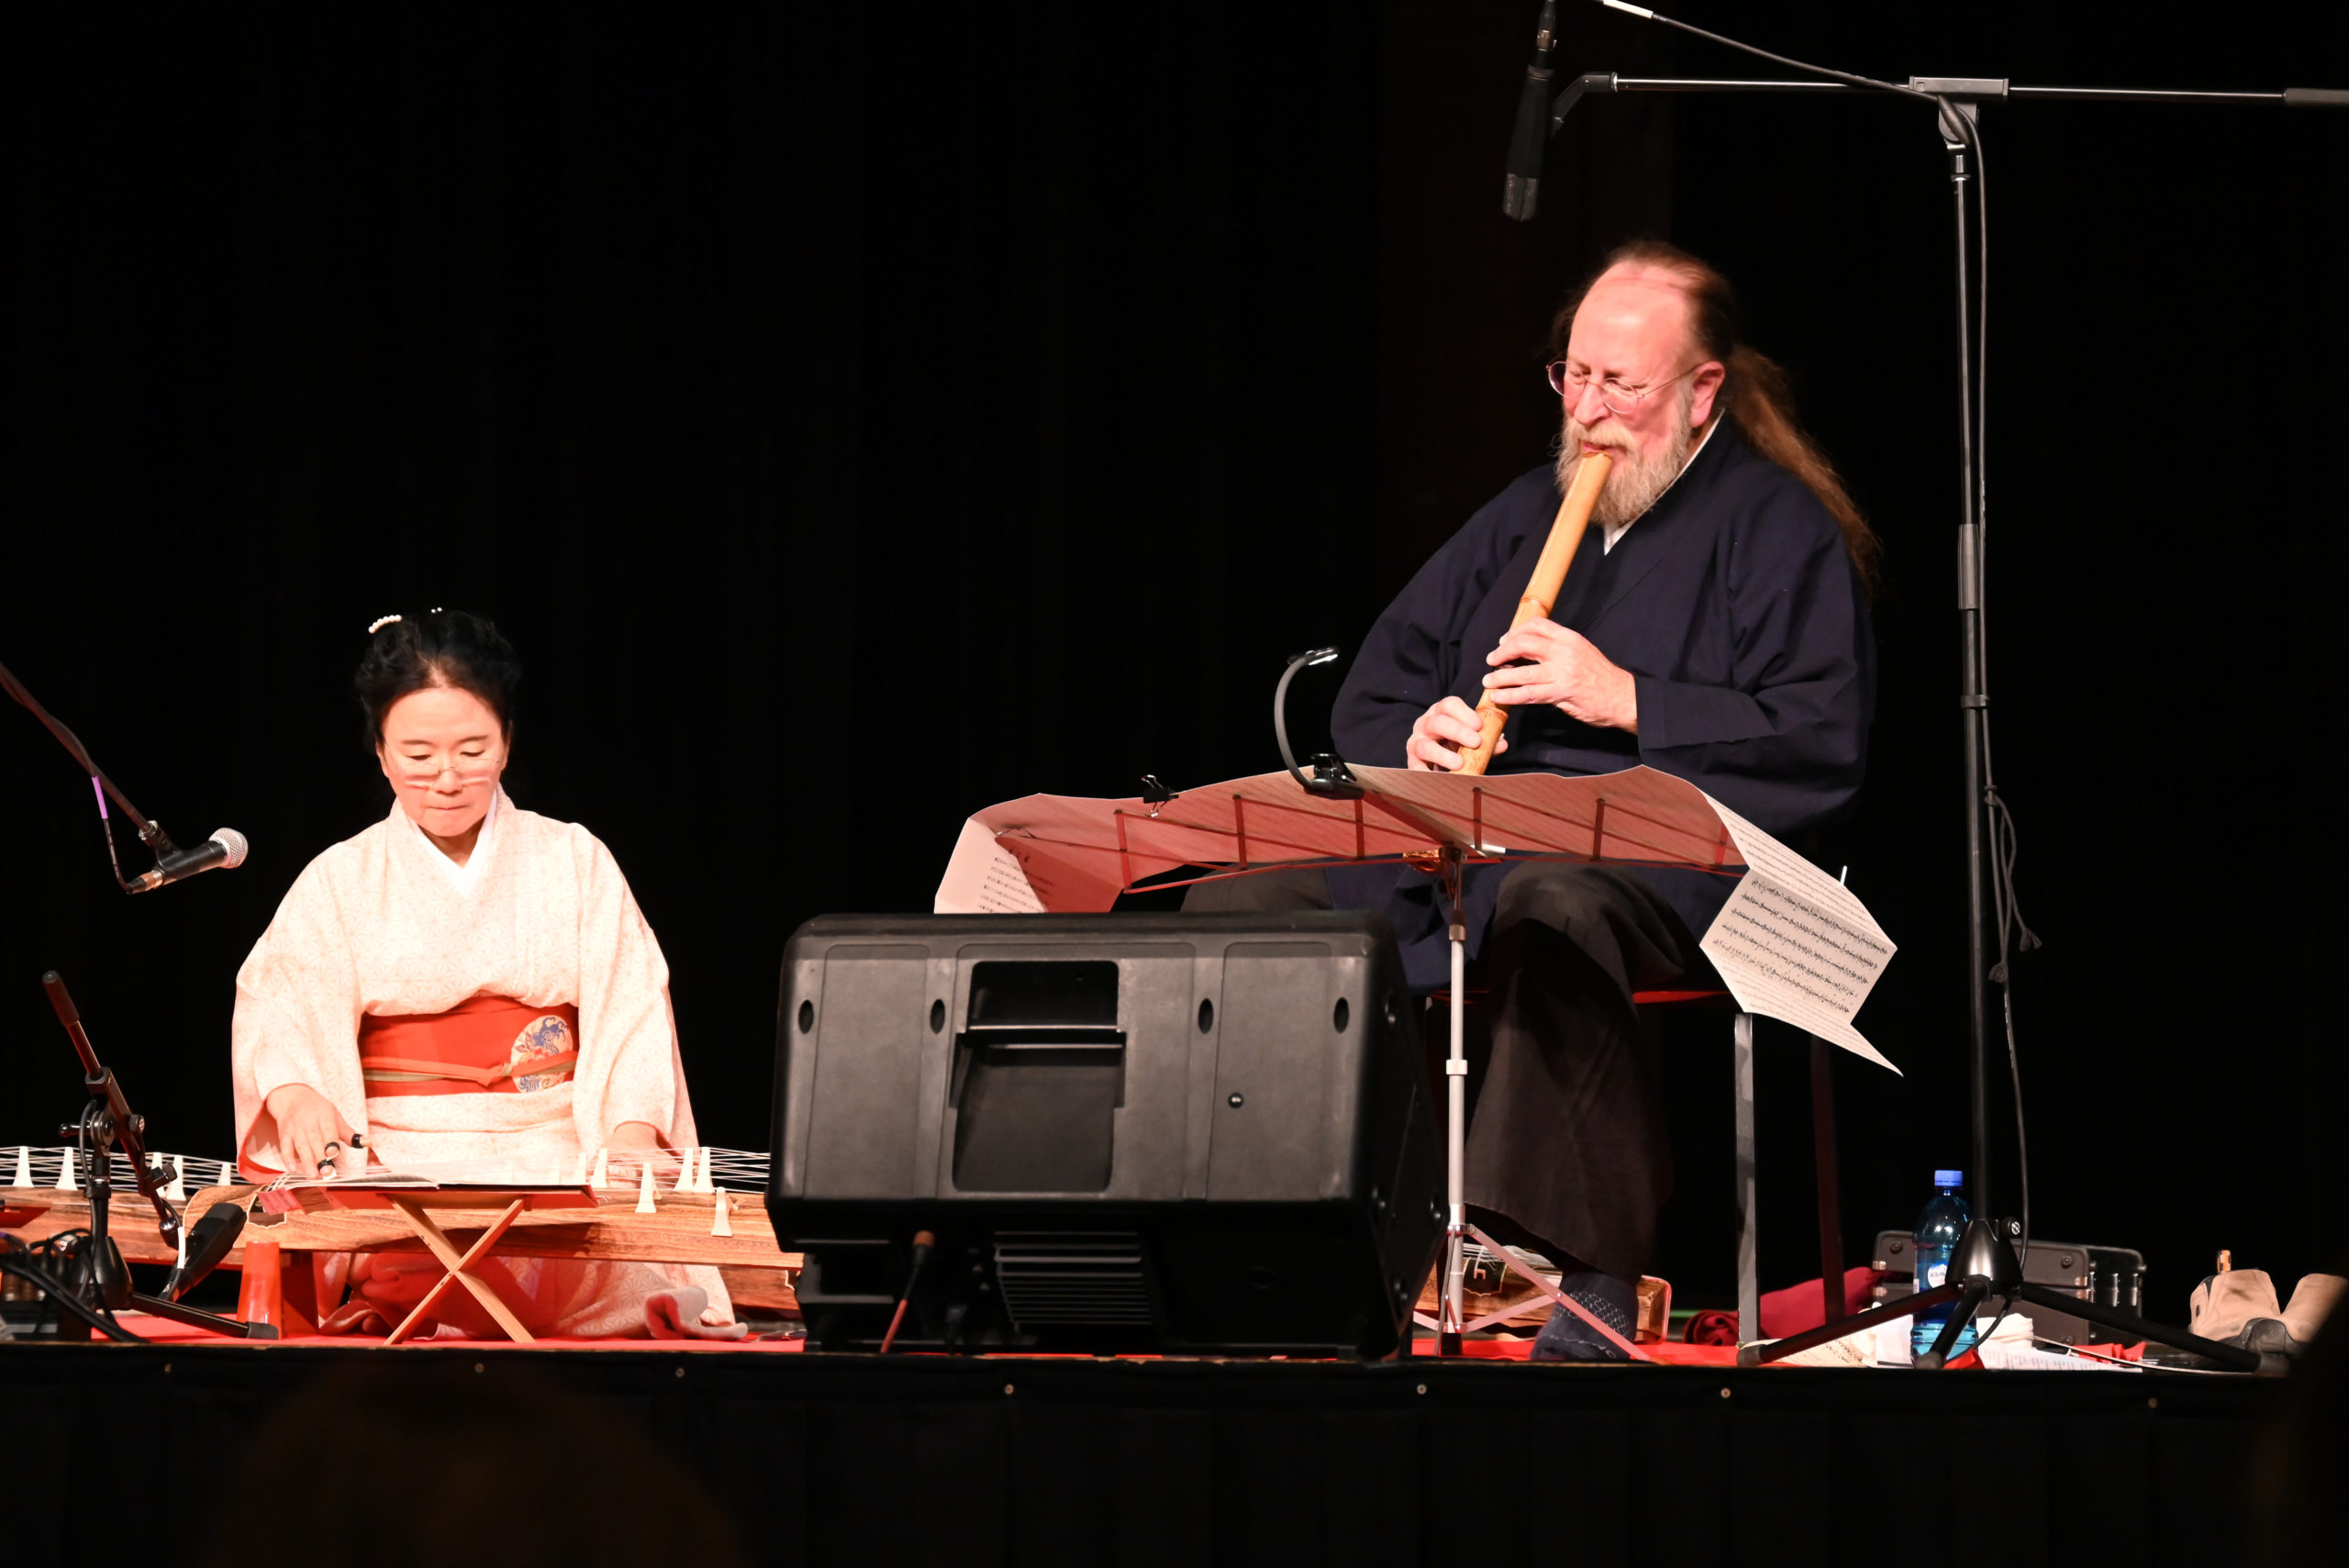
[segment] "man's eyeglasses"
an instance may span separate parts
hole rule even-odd
[[[1609,376],[1598,383],[1601,402],[1618,416],[1631,416],[1645,399],[1701,368],[1702,361],[1664,380],[1644,387],[1633,387]],[[1551,386],[1570,406],[1578,403],[1584,390],[1592,383],[1588,372],[1574,370],[1569,361],[1562,360],[1551,362],[1546,368]]]

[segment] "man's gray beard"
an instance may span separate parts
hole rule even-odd
[[[1664,450],[1643,459],[1633,449],[1615,444],[1612,438],[1598,442],[1613,458],[1613,466],[1593,510],[1592,518],[1605,528],[1620,528],[1643,516],[1671,485],[1685,466],[1697,434],[1688,427],[1686,404],[1673,423],[1671,437]],[[1586,429],[1568,416],[1564,422],[1556,472],[1561,495],[1566,492],[1579,465]]]

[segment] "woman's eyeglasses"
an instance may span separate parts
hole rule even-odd
[[[495,751],[474,756],[410,758],[395,755],[392,766],[403,782],[417,785],[432,785],[451,773],[461,784],[475,784],[495,776],[502,762],[502,755]]]

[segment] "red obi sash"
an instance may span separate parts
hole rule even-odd
[[[368,1097],[479,1093],[522,1093],[551,1088],[570,1079],[579,1050],[577,1010],[572,1004],[533,1006],[505,996],[479,995],[440,1015],[362,1016],[358,1038],[361,1064]]]

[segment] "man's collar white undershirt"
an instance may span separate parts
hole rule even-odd
[[[1657,497],[1657,503],[1652,503],[1649,511],[1653,509],[1695,462],[1723,421],[1717,417],[1709,423],[1703,436],[1673,480]],[[1619,525],[1604,527],[1602,553],[1609,553],[1620,539],[1640,518],[1634,517]]]

